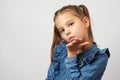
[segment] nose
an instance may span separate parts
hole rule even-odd
[[[67,36],[72,32],[68,29],[67,28],[65,32],[66,36]]]

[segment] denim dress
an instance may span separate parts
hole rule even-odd
[[[57,44],[54,51],[53,62],[54,63],[51,63],[48,70],[47,77],[45,80],[101,80],[102,77],[106,68],[107,63],[108,61],[109,56],[110,58],[110,54],[108,48],[100,49],[97,47],[96,43],[93,44],[92,47],[89,48],[83,52],[79,54],[75,57],[67,57],[66,42],[61,42],[58,46]]]

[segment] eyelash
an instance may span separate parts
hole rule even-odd
[[[73,22],[72,22],[68,24],[69,27],[73,25],[75,23]],[[62,29],[58,32],[62,33],[64,30],[65,29]]]
[[[75,23],[73,22],[72,22],[67,25],[70,26],[71,26]]]
[[[62,29],[58,32],[62,33],[64,30],[65,29]]]

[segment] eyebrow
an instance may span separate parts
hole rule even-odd
[[[70,22],[74,20],[72,19],[71,19],[67,21],[66,24],[70,23]]]

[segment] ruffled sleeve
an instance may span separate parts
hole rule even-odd
[[[61,58],[60,60],[62,53],[62,51],[64,51],[66,46],[66,42],[61,42],[58,46],[57,44],[54,51],[53,62],[54,74],[55,76],[59,74],[60,64],[60,62]]]

